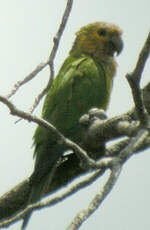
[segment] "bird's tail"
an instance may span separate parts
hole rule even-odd
[[[48,187],[50,186],[52,178],[54,173],[54,169],[52,170],[50,170],[49,174],[42,179],[38,185],[33,184],[32,186],[30,195],[28,201],[28,205],[33,204],[40,200],[40,199],[46,192],[47,190],[48,192]],[[29,221],[30,218],[32,214],[32,211],[28,213],[23,217],[23,224],[22,222],[21,230],[25,230]]]
[[[35,169],[33,173],[30,178],[31,190],[27,204],[29,204],[27,205],[35,203],[38,201],[45,195],[48,190],[48,189],[50,186],[54,173],[55,172],[58,160],[60,157],[60,152],[55,152],[54,154],[50,153],[53,157],[48,160],[46,158],[46,162],[44,164],[42,161],[42,165],[38,165],[38,167],[35,167]],[[23,223],[21,227],[21,230],[25,230],[26,228],[32,213],[33,212],[28,212],[23,218]]]

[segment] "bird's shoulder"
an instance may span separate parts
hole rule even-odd
[[[69,84],[70,80],[71,82],[75,79],[85,80],[93,77],[98,78],[102,75],[104,75],[104,68],[102,64],[98,63],[91,57],[87,55],[82,55],[78,57],[74,57],[70,56],[70,57],[66,59],[59,72],[55,80],[53,85],[54,89],[60,87],[64,84]]]

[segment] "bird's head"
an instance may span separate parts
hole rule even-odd
[[[102,22],[97,22],[88,25],[80,29],[76,34],[76,38],[74,44],[70,53],[74,55],[78,55],[82,53],[87,54],[98,59],[103,60],[107,59],[109,57],[113,57],[115,53],[119,55],[123,48],[123,42],[121,38],[122,32],[120,28],[114,24]]]

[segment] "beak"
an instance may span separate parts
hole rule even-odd
[[[113,35],[111,39],[111,41],[114,47],[114,51],[117,52],[117,56],[120,54],[123,48],[123,42],[120,36],[116,35]]]

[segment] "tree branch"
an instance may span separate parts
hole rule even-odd
[[[93,211],[92,210],[91,208],[89,209],[88,216],[93,212],[98,208],[99,204],[103,201],[106,196],[110,191],[111,190],[114,183],[114,179],[115,179],[117,174],[120,167],[120,163],[117,158],[103,158],[105,159],[101,159],[98,163],[95,163],[95,167],[98,168],[99,168],[99,170],[95,172],[87,178],[80,182],[72,186],[60,195],[56,196],[53,198],[46,200],[48,201],[38,202],[36,203],[28,206],[21,212],[14,217],[9,219],[5,221],[0,222],[0,227],[4,227],[8,226],[13,223],[21,219],[25,215],[29,212],[33,211],[34,210],[39,210],[44,207],[48,207],[58,203],[74,193],[95,181],[98,177],[102,176],[106,169],[111,167],[112,172],[110,177],[108,181],[104,187],[99,198],[97,201],[96,206],[93,207]],[[95,201],[91,202],[94,203],[95,203]]]
[[[136,113],[139,120],[142,126],[143,124],[143,126],[147,125],[148,120],[147,115],[143,101],[142,94],[140,88],[140,82],[143,70],[144,70],[144,67],[149,56],[150,50],[150,31],[143,47],[141,51],[135,68],[133,72],[129,74],[126,75],[126,77],[131,88],[134,101],[135,105]]]
[[[8,99],[14,95],[19,89],[19,88],[31,80],[41,71],[48,65],[47,61],[43,63],[41,63],[28,75],[22,80],[21,80],[16,83],[15,84],[12,90],[11,91],[6,97]]]
[[[134,136],[137,132],[139,130],[140,126],[138,121],[133,120],[132,115],[132,113],[127,113],[116,117],[105,120],[102,120],[97,117],[97,115],[93,117],[95,118],[89,116],[89,114],[85,114],[83,117],[85,116],[86,118],[84,121],[86,123],[83,141],[84,142],[84,146],[86,146],[86,149],[93,149],[91,148],[97,149],[100,147],[101,143],[120,137],[126,136],[130,136],[130,137]],[[82,121],[82,125],[84,125],[83,123],[83,118]]]
[[[129,143],[120,153],[117,158],[105,160],[107,161],[105,162],[108,168],[109,167],[111,166],[111,173],[109,178],[107,182],[104,186],[100,194],[97,194],[94,198],[90,204],[87,209],[85,209],[77,214],[75,218],[74,218],[72,222],[67,229],[68,230],[74,230],[79,229],[79,228],[84,221],[94,212],[95,212],[102,202],[111,191],[118,178],[120,174],[121,169],[121,165],[124,164],[127,159],[133,154],[135,150],[141,146],[141,145],[145,140],[148,137],[149,133],[147,129],[142,129],[137,133],[136,137],[132,138]],[[103,166],[104,168],[102,160],[101,160],[96,163],[97,168],[98,166],[99,168],[102,163],[102,168]]]
[[[121,170],[120,164],[116,164],[116,162],[112,168],[111,173],[106,183],[98,195],[97,193],[94,198],[87,208],[78,213],[75,217],[71,223],[67,228],[66,230],[74,230],[79,229],[79,228],[84,221],[97,210],[104,200],[108,194],[109,194],[116,183],[117,180],[120,174]]]
[[[45,201],[39,202],[38,203],[27,206],[28,207],[21,212],[15,216],[7,220],[1,221],[0,223],[0,227],[7,227],[13,223],[17,222],[18,221],[23,218],[23,216],[29,212],[33,211],[34,210],[39,210],[44,207],[49,207],[55,205],[59,202],[62,201],[67,198],[67,197],[72,195],[78,191],[86,186],[87,186],[92,183],[98,178],[104,174],[105,170],[98,170],[96,171],[90,175],[85,179],[82,181],[81,181],[74,185],[72,185],[65,191],[59,195],[57,195],[53,198],[47,199]]]
[[[71,148],[77,155],[81,161],[81,163],[86,169],[86,167],[91,168],[91,165],[95,162],[90,158],[88,156],[88,155],[85,150],[84,150],[78,145],[72,141],[67,138],[64,137],[58,130],[58,129],[48,122],[46,120],[37,118],[37,117],[18,109],[14,106],[12,102],[11,102],[6,98],[2,96],[0,96],[0,101],[4,103],[10,110],[10,113],[15,116],[17,116],[26,120],[31,121],[45,128],[50,130],[52,135],[54,135],[58,143],[68,147],[67,149]]]
[[[6,194],[3,195],[0,200],[0,219],[7,217],[11,215],[15,212],[21,209],[25,206],[26,206],[26,200],[28,200],[29,191],[30,189],[29,180],[26,180],[20,184]],[[68,183],[78,176],[88,171],[88,169],[83,169],[79,167],[79,160],[76,156],[76,155],[73,154],[68,157],[68,159],[61,163],[57,169],[55,174],[51,185],[49,189],[46,193],[55,191]],[[132,111],[131,111],[126,114],[122,114],[122,119],[119,115],[118,117],[113,119],[104,120],[102,121],[106,124],[108,122],[107,132],[109,138],[110,129],[111,131],[113,126],[114,127],[115,120],[117,126],[117,122],[123,122],[123,118],[125,119],[124,122],[130,122],[134,112]],[[130,142],[132,138],[126,138],[126,139],[106,149],[107,154],[111,156],[117,156],[121,150],[125,148]],[[31,114],[25,113],[22,111],[16,111],[16,107],[5,98],[0,96],[0,100],[8,106],[12,113],[14,113],[14,109],[18,115],[24,118],[26,114],[26,118],[30,121],[35,118]],[[141,142],[141,146],[136,146],[135,151],[139,151],[142,150],[150,145],[150,137],[148,136],[142,144]],[[38,120],[36,120],[39,125],[43,125],[45,126],[42,126],[47,128],[47,122],[40,119],[36,118]],[[149,92],[149,84],[145,87],[144,91],[146,99],[148,98]],[[74,172],[72,172],[72,166],[70,169],[69,165],[74,165]],[[61,174],[63,174],[63,178],[59,178]],[[147,102],[149,106],[148,99],[147,101]],[[133,123],[138,123],[134,121]],[[128,133],[130,133],[129,131],[128,129]],[[69,177],[67,176],[70,175]]]

